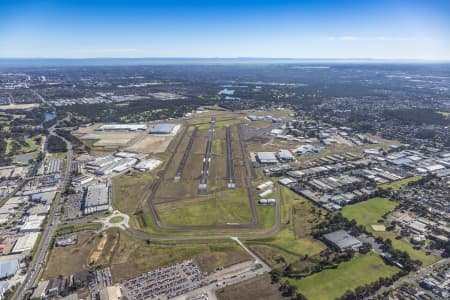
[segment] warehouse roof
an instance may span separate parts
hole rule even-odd
[[[17,271],[19,264],[19,262],[17,258],[9,260],[1,261],[0,262],[0,279],[2,279],[15,275],[15,274]]]
[[[108,189],[106,184],[96,184],[88,187],[85,200],[85,207],[97,206],[102,205],[108,204]]]
[[[278,161],[274,152],[258,152],[257,155],[258,160],[262,163],[277,163]]]
[[[12,253],[21,253],[32,249],[38,237],[39,233],[35,232],[33,233],[26,234],[23,236],[19,237],[14,246]]]
[[[361,246],[362,245],[360,241],[345,231],[344,230],[340,230],[335,232],[329,233],[324,235],[325,240],[326,239],[337,247],[341,250],[351,248],[357,248]]]
[[[159,133],[163,133],[168,134],[172,132],[177,125],[175,124],[165,123],[161,123],[163,124],[157,124],[152,127],[150,131],[150,133],[154,133],[158,134]]]

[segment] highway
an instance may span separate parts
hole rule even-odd
[[[33,285],[38,278],[45,264],[45,260],[50,243],[59,223],[59,219],[57,215],[61,208],[63,201],[61,197],[55,205],[54,208],[47,217],[47,225],[42,233],[42,237],[38,246],[37,250],[29,267],[23,283],[18,288],[13,299],[18,300],[24,299],[26,293]],[[63,193],[70,178],[72,158],[73,158],[72,144],[67,140],[55,133],[56,123],[49,130],[50,135],[58,136],[60,138],[67,144],[67,161],[66,170],[60,185],[62,194]]]

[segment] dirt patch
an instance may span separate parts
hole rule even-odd
[[[139,140],[134,144],[127,148],[126,150],[135,152],[150,153],[162,153],[166,151],[168,146],[172,140],[174,136],[160,136],[148,135],[143,138]]]
[[[93,253],[91,255],[89,261],[92,265],[97,263],[101,256],[104,248],[106,244],[108,238],[108,234],[106,231],[102,236],[100,241],[97,246],[97,247]]]
[[[237,284],[233,285],[220,289],[216,293],[216,295],[219,300],[232,300],[236,299],[245,300],[255,300],[259,299],[270,300],[281,300],[287,298],[283,298],[278,290],[278,285],[272,283],[271,285],[270,276],[266,274],[266,275],[259,276]]]
[[[139,132],[135,132],[119,131],[115,132],[109,131],[92,131],[80,137],[81,141],[94,141],[93,146],[95,147],[118,146],[116,147],[125,146],[133,140],[143,133]]]
[[[89,262],[88,259],[91,253],[96,246],[98,240],[98,236],[87,233],[81,233],[78,237],[78,243],[74,245],[65,247],[52,249],[49,260],[43,275],[43,279],[48,279],[57,277],[61,274],[66,276],[86,269]]]

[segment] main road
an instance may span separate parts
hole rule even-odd
[[[47,225],[44,230],[36,252],[29,266],[27,273],[23,282],[18,288],[13,299],[18,300],[24,299],[26,293],[33,285],[39,276],[45,263],[45,258],[50,245],[50,243],[58,225],[59,221],[57,214],[60,210],[63,202],[62,198],[58,199],[53,199],[58,202],[54,204],[54,209],[50,211],[50,213],[47,218]],[[63,137],[59,136],[55,131],[56,124],[49,128],[49,134],[60,138],[67,144],[67,163],[65,173],[62,181],[60,190],[62,193],[65,191],[67,184],[70,179],[71,168],[73,153],[71,143]]]

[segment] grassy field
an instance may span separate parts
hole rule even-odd
[[[80,224],[65,225],[58,227],[57,232],[56,230],[56,235],[64,235],[64,234],[76,232],[90,230],[94,231],[98,230],[103,226],[99,223],[78,223]]]
[[[123,221],[125,219],[121,216],[114,216],[116,217],[112,217],[109,221],[111,223],[119,223]]]
[[[359,224],[365,225],[368,230],[372,224],[377,224],[378,219],[381,219],[382,215],[391,210],[395,208],[399,204],[387,198],[373,198],[366,201],[357,203],[352,205],[348,205],[343,208],[342,213],[343,216],[350,220],[355,220]]]
[[[372,232],[375,236],[379,236],[385,239],[389,238],[392,242],[393,247],[399,250],[406,251],[412,259],[420,260],[424,265],[428,265],[437,261],[438,257],[431,255],[427,255],[424,251],[415,249],[407,242],[403,240],[397,240],[396,238],[397,234],[392,231],[374,231],[370,225],[379,224],[378,222],[385,213],[393,209],[399,204],[386,198],[374,198],[369,200],[351,205],[345,206],[342,211],[343,216],[350,220],[354,219],[359,224],[364,225],[367,231]]]
[[[317,213],[322,210],[314,206],[307,200],[286,188],[281,187],[281,227],[278,233],[268,238],[252,239],[246,239],[245,241],[250,248],[254,251],[264,260],[273,267],[280,267],[285,264],[279,262],[279,258],[282,257],[286,263],[293,263],[306,254],[313,256],[318,254],[327,247],[321,242],[312,238],[311,233],[311,228],[322,218]]]
[[[387,190],[387,189],[396,190],[401,189],[407,185],[411,182],[414,182],[419,180],[422,179],[422,176],[414,176],[412,177],[411,177],[395,181],[390,183],[382,184],[378,186],[379,188]]]
[[[126,173],[113,177],[112,194],[113,206],[120,211],[127,214],[133,214],[140,205],[144,198],[145,194],[149,187],[155,177],[155,172],[144,172],[132,171],[130,176]]]
[[[240,223],[247,224],[251,222],[251,212],[248,200],[247,189],[234,189],[232,190],[226,190],[207,197],[190,200],[167,203],[158,205],[157,209],[163,224],[171,226],[202,225],[210,225],[230,223]]]
[[[149,270],[174,263],[186,259],[194,259],[204,272],[210,272],[218,268],[249,260],[248,254],[232,241],[213,241],[197,242],[160,243],[134,239],[119,229],[110,229],[98,235],[83,233],[79,235],[79,239],[76,245],[60,248],[56,248],[51,251],[49,261],[43,275],[45,279],[52,278],[62,275],[69,275],[87,268],[110,265],[114,281],[118,281],[135,276]]]
[[[320,272],[299,280],[290,279],[289,281],[297,287],[299,292],[305,295],[308,299],[323,300],[334,299],[342,295],[348,290],[352,290],[359,286],[365,285],[375,281],[382,277],[390,277],[400,270],[395,267],[385,265],[382,259],[374,253],[370,253],[366,255],[355,257],[349,261],[342,263],[335,269],[331,269]]]
[[[280,292],[278,290],[278,285],[271,283],[270,275],[266,274],[223,288],[219,289],[216,293],[217,299],[222,300],[233,300],[237,299],[242,300],[252,300],[256,299],[275,300],[282,300],[287,298],[282,297]]]

